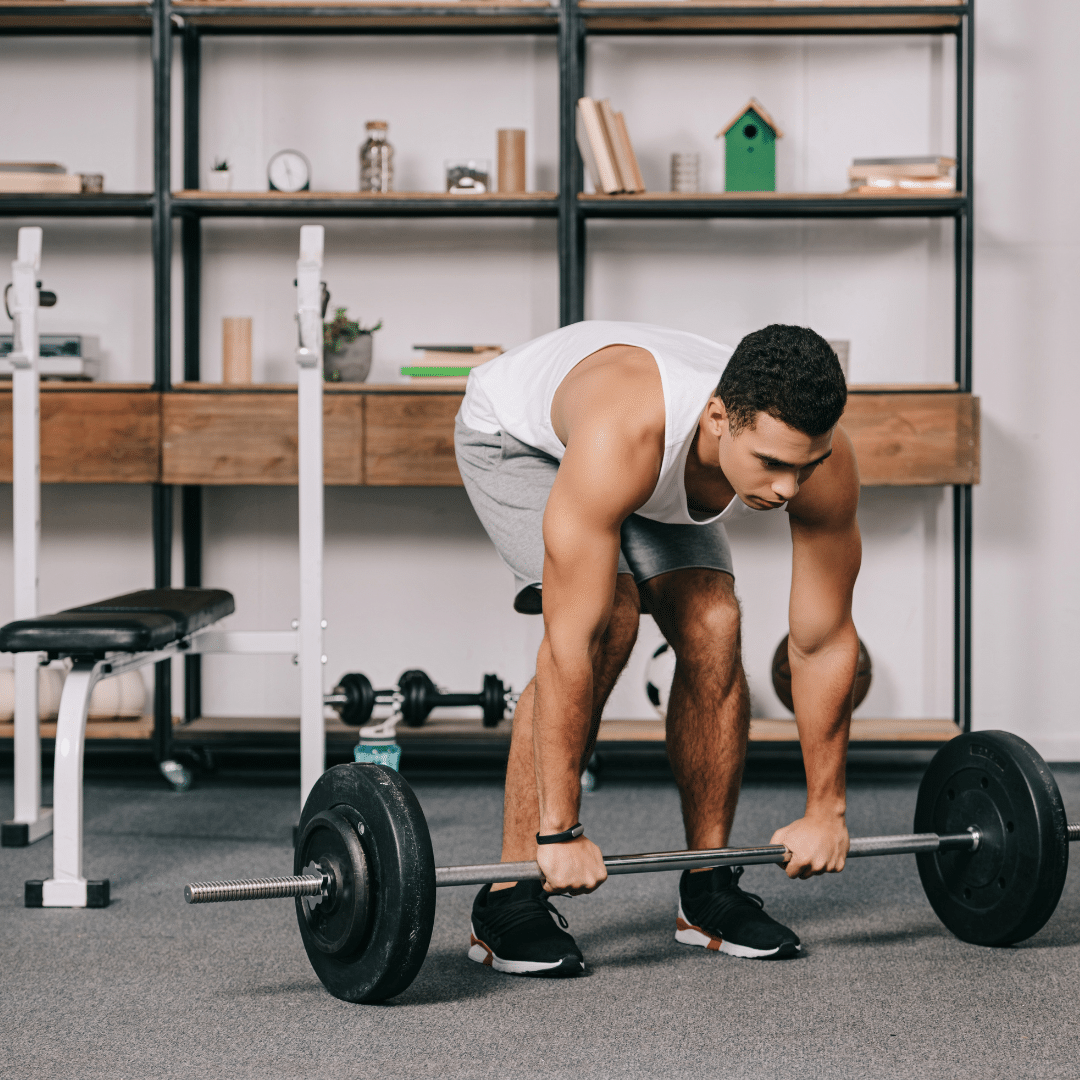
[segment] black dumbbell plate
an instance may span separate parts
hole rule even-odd
[[[1047,765],[1024,740],[1004,731],[969,732],[952,740],[935,756],[920,785],[913,831],[954,835],[974,825],[982,837],[976,851],[954,851],[917,855],[917,866],[927,897],[942,922],[961,940],[983,945],[1008,945],[1028,938],[1045,924],[1060,898],[1067,871],[1069,850],[1066,816],[1057,784]]]
[[[429,832],[421,808],[411,790],[396,771],[378,765],[342,764],[324,772],[313,788],[302,811],[293,873],[312,872],[310,864],[325,859],[343,863],[347,880],[338,904],[320,918],[319,907],[308,898],[296,898],[298,922],[308,957],[318,977],[335,997],[354,1002],[375,1003],[395,996],[410,985],[424,960],[432,932],[435,907],[435,865]]]

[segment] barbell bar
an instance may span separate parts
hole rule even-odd
[[[756,846],[663,852],[605,857],[603,861],[609,875],[670,871],[721,866],[784,863],[789,850],[783,845]],[[329,894],[333,887],[330,874],[246,879],[234,881],[192,883],[185,886],[184,897],[188,904],[281,898]],[[849,858],[958,850],[977,850],[980,838],[978,830],[973,827],[956,835],[908,834],[851,838]],[[491,884],[524,880],[544,880],[537,862],[523,862],[437,867],[435,871],[435,886],[440,887]],[[1071,840],[1080,838],[1080,823],[1068,825]]]
[[[424,960],[432,933],[437,887],[540,879],[535,862],[485,864],[436,868],[430,836],[421,807],[405,779],[385,766],[353,764],[329,768],[313,786],[302,811],[291,877],[193,883],[185,888],[185,900],[195,904],[258,898],[293,897],[302,940],[315,972],[330,992],[347,1001],[373,1003],[395,996],[410,985]],[[963,941],[998,947],[1024,940],[1039,930],[1052,915],[1065,885],[1070,843],[1080,840],[1080,823],[1069,823],[1053,773],[1030,745],[1007,732],[983,731],[959,735],[939,749],[920,782],[912,833],[851,839],[850,857],[913,853],[928,901],[945,926]],[[785,861],[786,847],[772,845],[617,856],[604,859],[609,875]]]

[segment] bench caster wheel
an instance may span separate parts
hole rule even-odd
[[[187,791],[192,786],[193,776],[191,770],[176,760],[166,760],[159,763],[159,769],[162,775],[175,790],[180,793]]]

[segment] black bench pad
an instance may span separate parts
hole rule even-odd
[[[50,615],[12,622],[0,628],[0,652],[23,652],[38,651],[64,655],[103,655],[108,652],[141,652],[159,649],[221,619],[234,611],[234,597],[225,590],[196,588],[142,590]]]

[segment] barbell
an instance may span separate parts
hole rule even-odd
[[[292,876],[188,884],[183,893],[188,904],[293,897],[306,952],[318,977],[335,997],[354,1002],[377,1003],[403,992],[416,977],[431,940],[437,887],[542,879],[536,862],[436,867],[429,832],[422,810],[408,783],[397,772],[380,765],[346,764],[329,769],[315,784],[302,810]],[[927,898],[944,925],[962,941],[998,947],[1022,941],[1038,931],[1053,913],[1065,884],[1070,842],[1080,839],[1080,823],[1068,824],[1057,783],[1047,765],[1027,742],[1007,732],[987,731],[962,734],[939,749],[920,783],[912,834],[852,838],[848,857],[913,854]],[[782,844],[605,857],[608,875],[784,862],[788,851]]]
[[[407,670],[400,676],[398,686],[393,689],[375,690],[368,677],[360,673],[348,673],[341,678],[330,694],[324,696],[324,703],[334,708],[343,722],[355,726],[366,726],[377,704],[388,704],[400,709],[402,723],[410,727],[421,727],[435,707],[478,706],[483,709],[483,727],[495,727],[504,717],[506,710],[517,698],[495,674],[485,674],[481,691],[477,693],[451,693],[441,691],[423,670]]]

